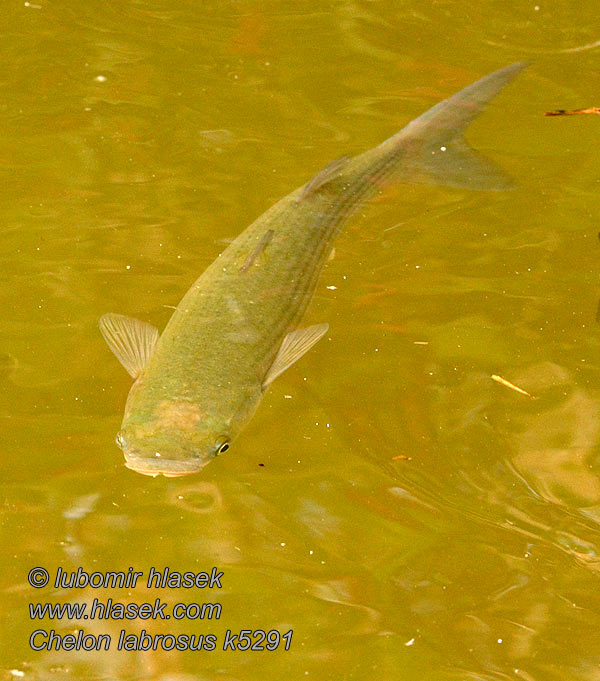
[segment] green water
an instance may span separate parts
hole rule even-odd
[[[599,289],[597,116],[543,117],[544,111],[599,106],[597,2],[540,2],[288,2],[96,2],[6,2],[3,65],[1,218],[0,433],[3,453],[0,665],[4,678],[192,681],[278,679],[525,680],[600,679],[600,565],[600,330],[595,320]],[[487,193],[438,187],[400,186],[360,212],[338,241],[335,257],[325,269],[306,323],[330,322],[328,337],[274,384],[247,431],[230,451],[196,476],[154,480],[126,470],[114,440],[131,380],[105,346],[95,324],[108,310],[138,317],[163,328],[175,305],[205,266],[256,216],[338,156],[359,153],[383,140],[428,107],[491,71],[523,58],[534,63],[498,97],[468,133],[469,142],[503,167],[519,185],[513,192]],[[34,566],[89,571],[127,570],[224,571],[222,589],[113,589],[32,589],[26,578]],[[157,597],[167,604],[219,602],[223,612],[218,620],[30,620],[29,603],[154,602]],[[216,651],[117,651],[119,630],[152,634],[214,634]],[[36,629],[111,635],[110,651],[33,651],[28,636]],[[294,630],[289,651],[222,651],[227,631]],[[497,374],[537,396],[535,401],[491,380]]]

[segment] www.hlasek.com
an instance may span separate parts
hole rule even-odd
[[[172,606],[158,598],[144,603],[123,602],[109,598],[102,601],[95,597],[92,602],[45,603],[29,603],[29,611],[31,620],[136,620],[206,620],[221,619],[222,607],[219,602],[179,603]],[[281,648],[287,651],[291,645],[293,630],[283,633],[275,629],[267,631],[261,629],[232,632],[229,628],[220,642],[216,634],[152,634],[143,629],[138,634],[121,629],[116,640],[116,649],[126,651],[169,650],[211,651],[215,649],[245,651],[272,651]],[[149,589],[180,589],[221,589],[224,573],[213,566],[210,572],[178,572],[165,568],[161,570],[151,567],[147,575],[130,567],[127,571],[113,572],[87,572],[80,567],[75,571],[69,572],[58,566],[52,585],[56,589],[133,589],[139,583]],[[58,633],[53,629],[37,629],[30,634],[29,645],[35,651],[49,650],[78,651],[109,650],[114,641],[110,634],[90,634],[79,628],[75,633]],[[35,567],[28,574],[29,584],[37,590],[51,584],[50,574],[45,568]]]

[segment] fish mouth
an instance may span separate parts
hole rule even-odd
[[[153,477],[160,475],[167,477],[179,477],[199,472],[203,467],[203,463],[199,461],[192,461],[161,459],[151,459],[143,457],[130,456],[125,456],[125,466],[134,471],[141,474]]]

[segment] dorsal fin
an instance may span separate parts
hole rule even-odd
[[[137,319],[113,313],[109,313],[102,316],[99,320],[99,328],[109,347],[130,375],[135,379],[142,373],[153,351],[159,335],[158,328]]]
[[[269,229],[265,233],[251,253],[249,254],[244,263],[240,269],[241,274],[245,272],[254,264],[258,257],[265,249],[273,237],[275,233],[273,229]]]
[[[350,157],[346,155],[330,162],[306,184],[297,199],[297,202],[316,192],[337,177],[341,169],[350,161]]]

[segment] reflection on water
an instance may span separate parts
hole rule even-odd
[[[559,651],[566,640],[576,669],[591,668],[595,615],[593,591],[598,551],[598,525],[589,512],[598,506],[595,478],[585,461],[592,459],[594,431],[581,432],[582,413],[595,402],[586,390],[574,388],[568,372],[547,363],[533,366],[516,379],[539,396],[514,418],[507,418],[513,393],[498,393],[492,384],[478,417],[471,415],[438,432],[438,451],[463,464],[439,469],[449,480],[433,480],[434,472],[413,461],[395,475],[354,452],[346,480],[322,464],[284,476],[249,472],[238,479],[232,469],[217,480],[187,478],[182,485],[169,483],[148,487],[120,473],[103,477],[55,479],[51,497],[44,487],[7,489],[7,502],[19,539],[19,550],[28,555],[28,563],[94,570],[129,566],[147,571],[151,565],[198,570],[217,565],[226,572],[224,589],[217,596],[224,613],[222,621],[176,623],[168,632],[220,633],[235,627],[295,628],[294,656],[275,653],[267,663],[251,656],[244,661],[244,674],[269,669],[317,670],[326,660],[333,678],[354,662],[357,649],[373,664],[390,671],[406,665],[417,672],[426,659],[437,659],[451,678],[493,678],[509,665],[519,669],[531,666],[531,656],[543,649],[545,662],[535,664],[543,673],[561,662]],[[41,679],[58,665],[64,677],[133,678],[143,669],[148,678],[174,678],[159,675],[166,664],[173,673],[197,673],[195,658],[159,650],[141,652],[132,659],[119,652],[65,654],[45,653],[23,668]],[[85,602],[112,597],[141,603],[156,596],[142,587],[127,592],[81,589],[75,596],[65,590],[43,596],[63,602]],[[115,641],[124,625],[128,632],[165,633],[163,622],[88,621],[84,629],[90,633],[109,633]],[[14,572],[5,593],[13,612],[22,613],[32,596],[20,573]],[[210,678],[241,678],[237,660],[235,676],[219,676],[233,664],[226,652],[203,653],[202,666]],[[489,449],[479,452],[481,460],[468,456],[468,443],[478,440],[477,428],[485,428]],[[460,410],[454,390],[454,403],[439,398],[435,411],[451,421]],[[190,601],[190,592],[174,589],[159,596],[170,604]],[[72,631],[78,623],[61,621],[58,630]],[[21,637],[32,627],[23,617]],[[460,429],[469,430],[469,438],[460,438]],[[43,519],[52,517],[51,532]],[[524,670],[521,678],[536,678]]]
[[[181,681],[263,679],[598,679],[600,516],[598,464],[600,334],[593,321],[598,294],[597,181],[594,117],[543,118],[543,111],[593,103],[596,50],[564,51],[595,43],[596,3],[556,4],[367,3],[359,0],[295,7],[257,2],[186,4],[154,0],[144,3],[35,3],[7,6],[4,200],[1,204],[4,325],[0,330],[0,416],[4,471],[0,528],[5,549],[0,580],[3,678]],[[533,55],[559,53],[558,61],[539,62],[476,123],[469,139],[520,182],[516,192],[491,193],[399,186],[350,224],[323,276],[308,323],[330,322],[330,340],[271,389],[244,439],[201,476],[150,481],[127,471],[112,441],[130,382],[107,354],[95,325],[100,314],[115,309],[163,326],[182,294],[206,264],[257,215],[334,158],[369,148],[436,101],[492,69]],[[215,633],[222,641],[227,629],[295,630],[290,652],[33,651],[27,641],[37,626],[67,633],[82,627],[92,633]],[[88,570],[224,570],[223,590],[185,590],[31,589],[26,574],[35,566]],[[30,620],[30,602],[153,602],[158,596],[167,603],[220,602],[221,620]],[[532,400],[490,380],[500,374],[537,397]]]

